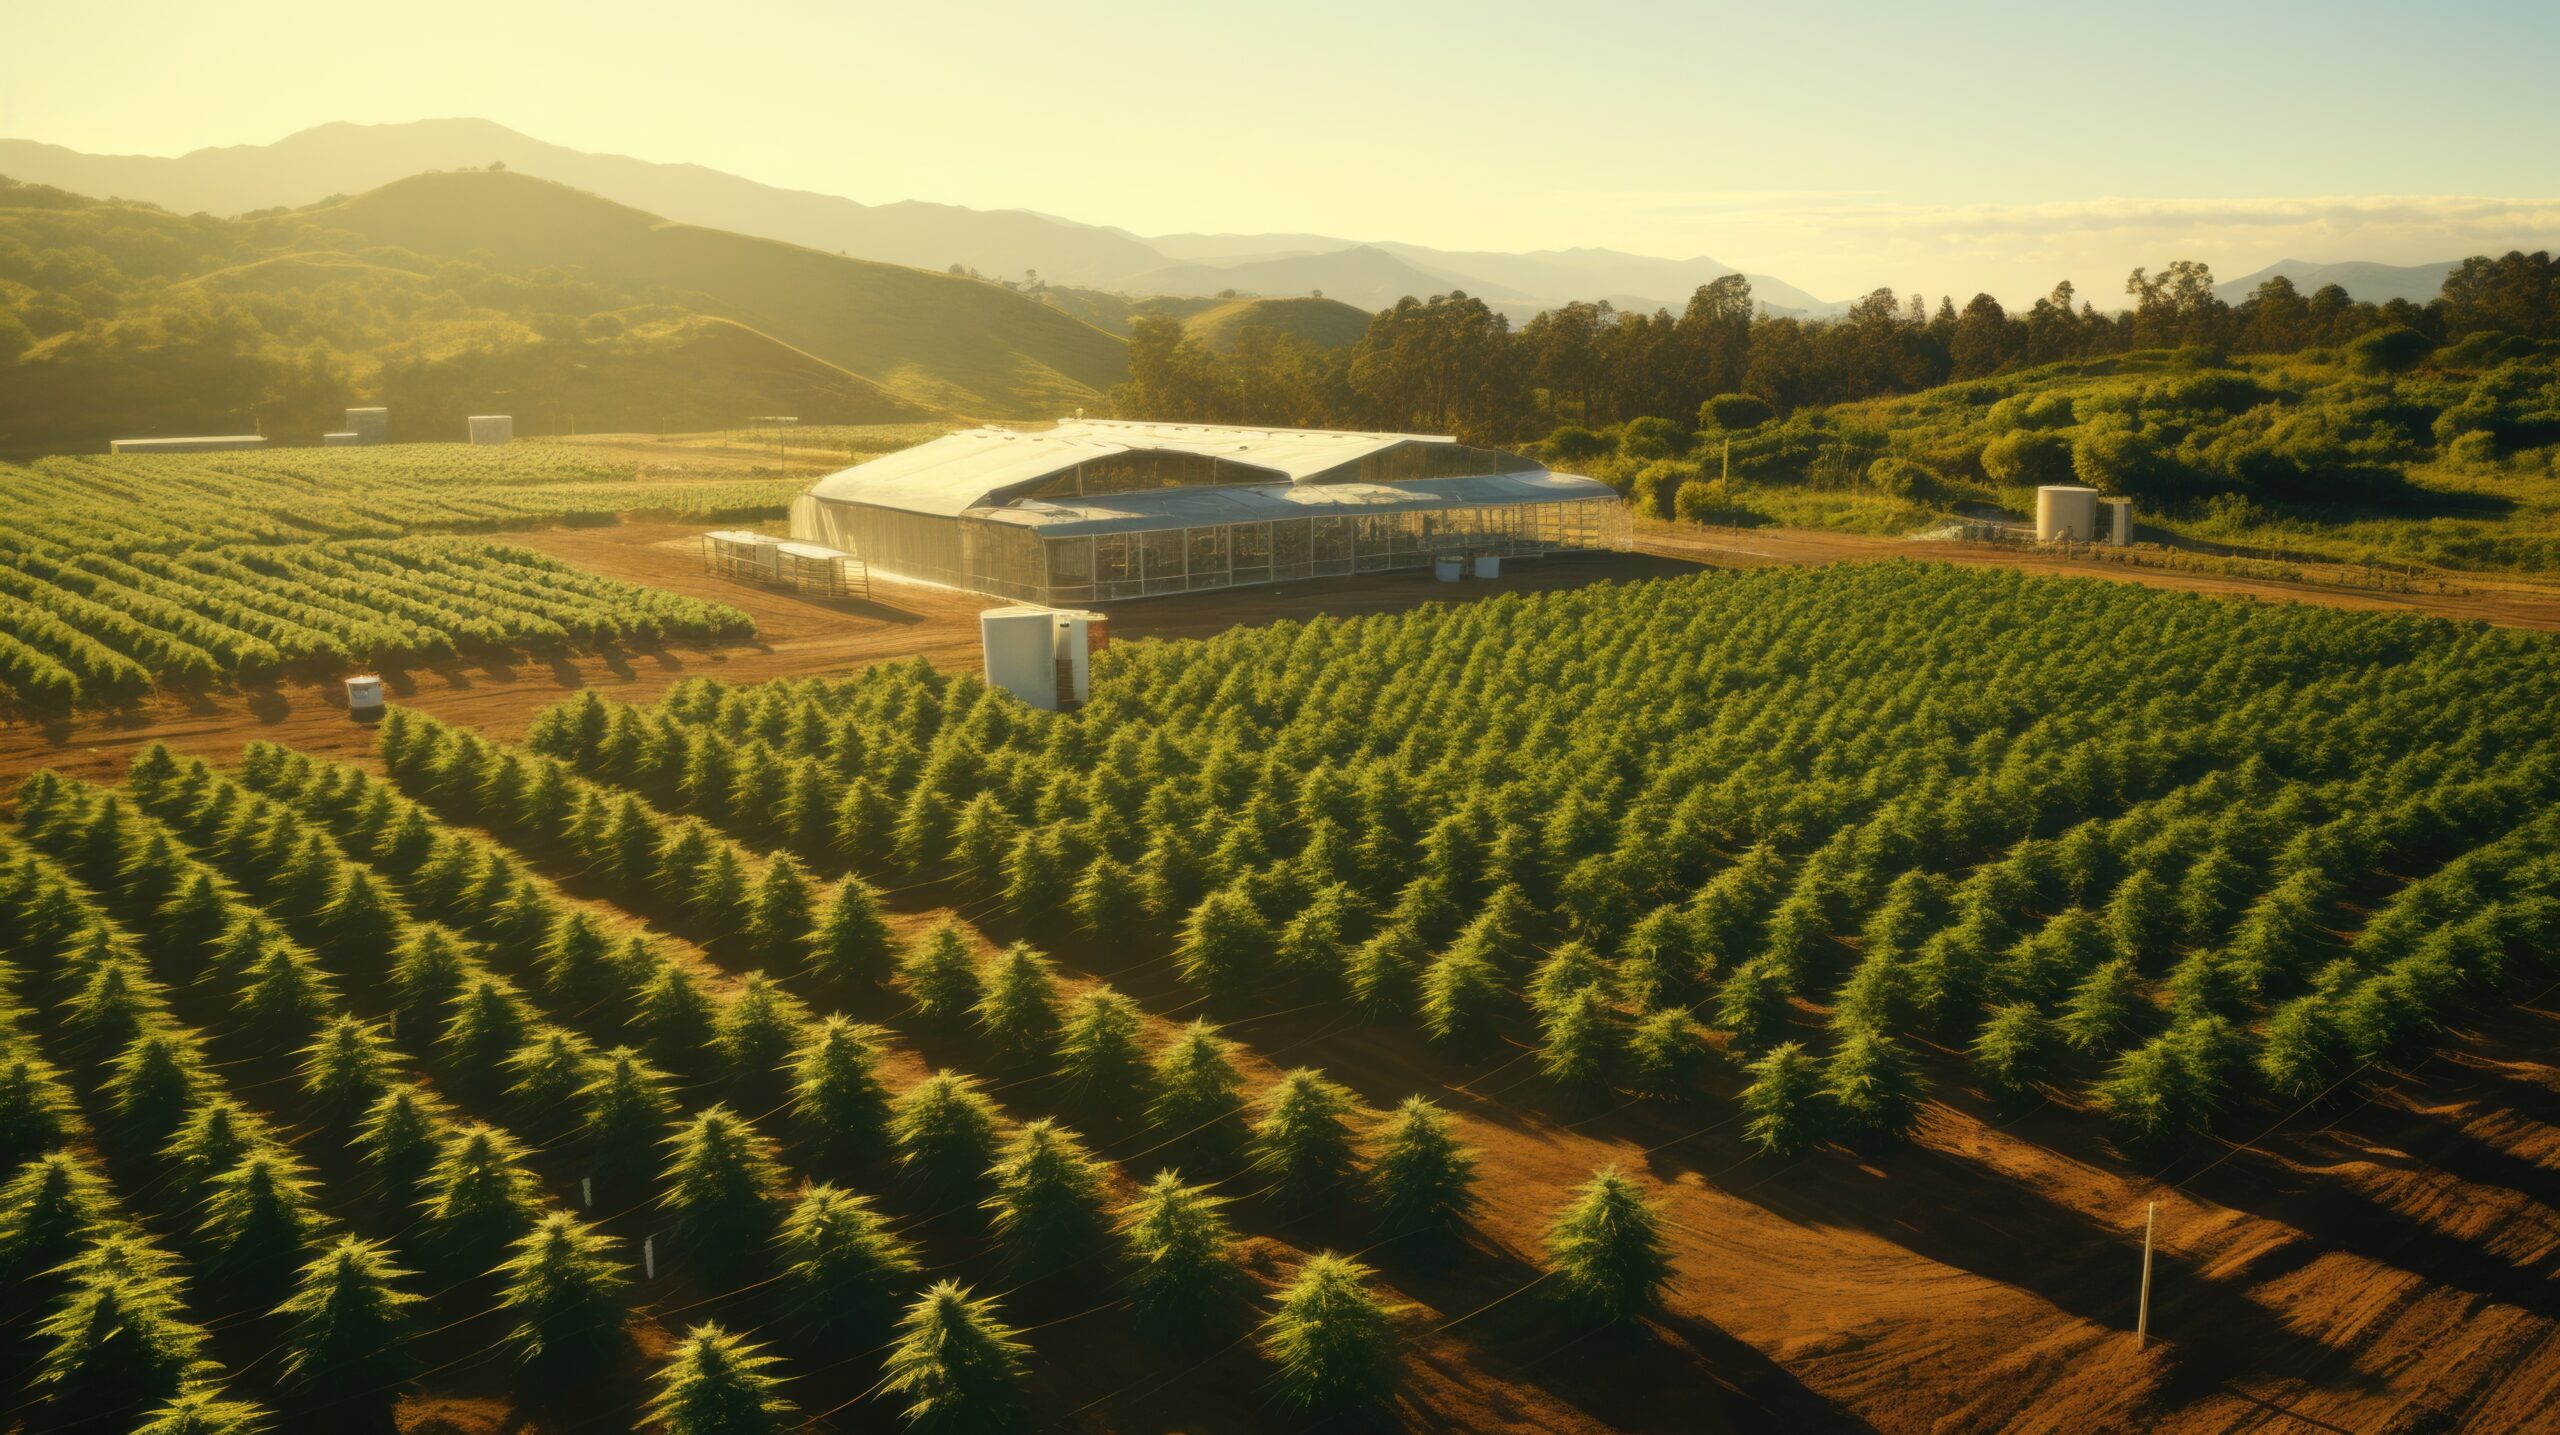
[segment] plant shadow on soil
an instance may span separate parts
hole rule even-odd
[[[1482,1230],[1471,1229],[1463,1251],[1430,1260],[1383,1253],[1379,1264],[1399,1290],[1445,1317],[1495,1307],[1469,1321],[1455,1348],[1417,1342],[1408,1355],[1483,1399],[1502,1400],[1480,1384],[1487,1373],[1530,1388],[1616,1428],[1665,1431],[1867,1428],[1754,1348],[1709,1323],[1675,1311],[1658,1312],[1639,1326],[1558,1339],[1559,1330],[1579,1330],[1534,1290],[1524,1299],[1504,1301],[1537,1279],[1540,1268]],[[1285,1066],[1306,1058],[1374,1109],[1389,1109],[1408,1095],[1423,1093],[1538,1140],[1539,1122],[1474,1099],[1458,1062],[1398,1041],[1365,1022],[1346,1024],[1339,1002],[1307,1011],[1204,1010],[1164,960],[1139,957],[1130,947],[1043,930],[1036,943],[1068,976],[1109,981],[1155,1015],[1177,1022],[1204,1013],[1245,1046],[1242,1055]],[[1377,1234],[1346,1206],[1310,1217],[1268,1213],[1251,1228],[1281,1234],[1302,1250],[1363,1250]],[[906,1030],[911,1040],[934,1064],[969,1069],[974,1046],[965,1035]],[[1441,1429],[1470,1416],[1435,1406],[1429,1386],[1410,1384],[1397,1400],[1410,1424]],[[1027,1112],[1076,1119],[1049,1082],[1035,1080],[1004,1091],[1003,1100]],[[1108,1157],[1149,1140],[1143,1127],[1093,1127],[1095,1149]],[[1008,917],[963,914],[987,939],[1000,944],[1030,935]],[[910,913],[957,905],[940,886],[900,893],[892,905]],[[1249,1359],[1237,1369],[1239,1378],[1259,1381],[1260,1366]],[[1518,1111],[1536,1118],[1545,1107],[1514,1102]],[[1139,1179],[1154,1167],[1143,1159],[1127,1173]],[[1557,1113],[1553,1126],[1587,1113]],[[1320,1429],[1362,1429],[1336,1420]],[[1529,1423],[1536,1413],[1520,1408],[1514,1418]]]

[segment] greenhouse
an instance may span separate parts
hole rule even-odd
[[[957,433],[830,475],[793,503],[791,536],[860,555],[872,573],[1044,604],[1072,605],[1303,579],[1421,568],[1447,557],[1521,558],[1632,547],[1631,523],[1617,492],[1596,480],[1548,471],[1533,459],[1436,436],[1076,420],[1034,433],[984,427]]]

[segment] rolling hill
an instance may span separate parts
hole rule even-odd
[[[573,268],[589,278],[747,325],[929,408],[971,416],[1040,416],[1090,401],[1125,375],[1125,348],[1115,337],[1001,286],[951,275],[833,255],[782,242],[673,222],[560,184],[510,172],[471,171],[419,175],[295,217],[311,226],[360,236],[364,241],[454,261],[485,255],[512,269]]]
[[[581,151],[544,142],[482,118],[442,118],[395,124],[323,124],[269,144],[203,148],[180,156],[95,155],[25,139],[0,139],[0,173],[85,194],[122,196],[178,211],[230,215],[316,203],[377,188],[425,171],[490,168],[556,180],[672,221],[774,239],[860,258],[941,270],[954,265],[1008,279],[1036,270],[1047,283],[1108,290],[1135,298],[1209,296],[1228,290],[1274,296],[1324,292],[1371,308],[1457,288],[1479,296],[1519,321],[1570,300],[1608,298],[1622,307],[1679,309],[1699,284],[1734,270],[1710,258],[1670,259],[1585,248],[1514,254],[1353,240],[1318,234],[1176,234],[1154,237],[1021,209],[986,210],[918,201],[866,204],[843,197],[768,185],[711,168]],[[1774,313],[1821,314],[1840,309],[1775,278],[1753,274],[1754,291]]]
[[[1260,298],[1228,300],[1188,316],[1184,328],[1215,350],[1230,352],[1246,329],[1266,327],[1319,348],[1341,348],[1357,342],[1367,331],[1372,316],[1367,312],[1331,298]]]
[[[254,430],[286,442],[312,442],[355,402],[390,405],[397,438],[448,438],[471,412],[513,413],[521,433],[721,426],[751,412],[794,412],[815,423],[885,423],[969,417],[1042,417],[1095,401],[1126,369],[1122,340],[1002,286],[685,226],[527,176],[481,172],[424,176],[312,209],[227,221],[0,180],[0,453],[94,449],[113,436]]]

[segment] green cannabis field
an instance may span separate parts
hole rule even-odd
[[[0,1309],[36,1412],[99,1411],[155,1431],[251,1429],[259,1409],[351,1428],[464,1371],[680,1431],[879,1425],[1002,1431],[1066,1417],[1028,1403],[1048,1342],[1107,1323],[1188,1364],[1256,1352],[1266,1408],[1328,1416],[1395,1389],[1403,1275],[1484,1258],[1466,1237],[1488,1167],[1429,1089],[1378,1104],[1315,1068],[1246,1080],[1237,1026],[1274,1009],[1324,1009],[1455,1073],[1496,1070],[1597,1111],[1636,1101],[1743,1125],[1772,1172],[1807,1148],[1883,1149],[1913,1129],[1941,1081],[2080,1113],[2146,1160],[2217,1126],[2274,1119],[2432,1049],[2463,1014],[2545,986],[2560,891],[2560,665],[2549,639],[2500,630],[1918,564],[1691,577],[1110,648],[1085,711],[1050,715],[920,663],[752,688],[691,679],[650,709],[583,695],[546,712],[519,746],[395,708],[371,768],[257,743],[226,767],[147,749],[116,788],[36,774],[0,847]],[[1557,1211],[1515,1316],[1568,1336],[1645,1318],[1669,1274],[1658,1207],[1636,1179],[1602,1168]],[[1172,1367],[1077,1372],[1095,1408],[1169,1377]],[[1303,1243],[1274,1271],[1244,1259],[1274,1237]]]

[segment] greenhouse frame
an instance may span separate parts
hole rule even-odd
[[[791,536],[857,554],[878,575],[1058,606],[1426,567],[1438,558],[1519,557],[1631,549],[1633,526],[1617,491],[1592,479],[1548,471],[1535,460],[1438,436],[1077,420],[1033,433],[978,427],[829,475],[792,504]]]

